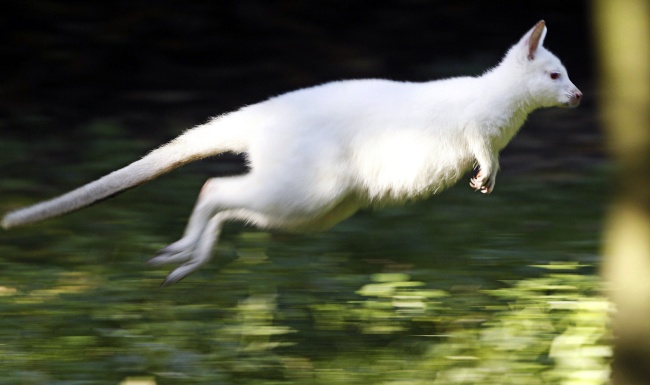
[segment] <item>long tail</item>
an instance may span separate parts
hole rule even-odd
[[[240,129],[245,127],[233,127],[228,124],[223,127],[220,123],[224,121],[233,121],[226,115],[189,130],[182,135],[127,166],[111,173],[101,178],[55,198],[24,208],[9,213],[2,219],[2,226],[6,229],[17,226],[24,225],[61,215],[83,208],[101,200],[105,199],[155,178],[187,163],[227,151],[242,152],[246,149],[245,137]]]

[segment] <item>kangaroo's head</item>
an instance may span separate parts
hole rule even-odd
[[[538,107],[551,107],[555,106],[568,107],[577,107],[582,99],[582,92],[570,81],[567,71],[558,58],[542,45],[547,32],[546,23],[542,20],[524,35],[519,42],[510,49],[504,60],[510,66],[514,66],[518,72],[521,71],[522,86],[526,88],[530,100]]]

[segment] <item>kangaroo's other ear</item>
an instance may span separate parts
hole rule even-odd
[[[520,41],[520,47],[525,50],[528,60],[534,60],[538,48],[543,45],[547,30],[544,20],[540,20],[535,26],[524,35]]]

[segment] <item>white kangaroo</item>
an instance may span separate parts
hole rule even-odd
[[[245,153],[251,170],[245,175],[209,179],[202,188],[183,237],[162,250],[150,261],[153,265],[179,263],[162,285],[173,284],[207,262],[224,223],[237,220],[259,227],[291,231],[326,230],[364,207],[401,203],[407,200],[427,197],[450,186],[476,164],[478,171],[469,184],[482,193],[492,193],[499,165],[497,156],[523,124],[529,113],[538,108],[557,106],[577,107],[583,95],[570,80],[560,60],[542,46],[547,30],[543,19],[524,35],[507,53],[499,65],[476,77],[462,77],[419,83],[371,79],[333,82],[287,93],[215,118],[190,130],[130,165],[56,198],[11,212],[4,217],[2,225],[7,228],[39,221],[76,210],[152,179],[186,163],[225,152]]]

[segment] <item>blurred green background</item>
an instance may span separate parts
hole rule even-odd
[[[546,19],[549,30],[545,45],[564,61],[575,84],[586,94],[580,109],[536,111],[502,155],[502,171],[494,194],[487,197],[470,191],[467,178],[453,188],[426,201],[378,211],[364,211],[326,233],[293,235],[263,232],[233,224],[227,227],[211,264],[170,288],[158,289],[168,270],[148,267],[144,261],[180,236],[201,184],[209,177],[241,171],[241,159],[231,155],[199,162],[92,208],[41,224],[0,232],[0,384],[439,384],[604,384],[611,354],[607,316],[611,306],[600,293],[599,264],[600,233],[608,194],[609,169],[596,116],[593,51],[588,1],[276,1],[246,0],[205,2],[106,1],[102,2],[6,1],[2,4],[0,57],[8,68],[0,74],[0,208],[3,212],[59,194],[131,162],[186,129],[221,113],[290,90],[336,79],[377,77],[419,81],[463,74],[479,74],[493,65],[538,19]]]

